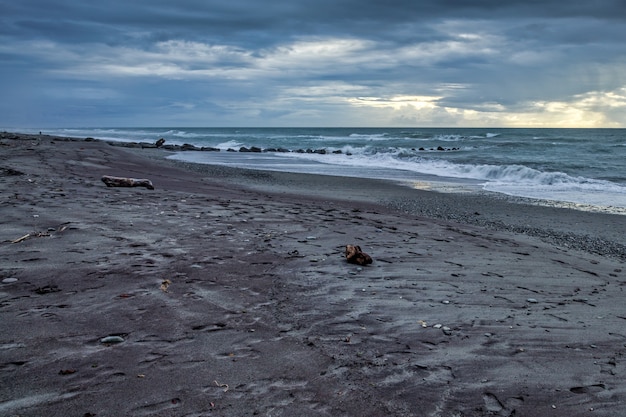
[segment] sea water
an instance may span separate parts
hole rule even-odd
[[[389,179],[436,189],[474,190],[478,189],[515,196],[566,203],[623,213],[626,209],[626,129],[505,129],[483,128],[114,128],[85,128],[81,129],[45,129],[42,133],[61,136],[88,137],[117,141],[152,142],[164,137],[166,144],[189,144],[197,146],[218,148],[223,152],[181,152],[173,154],[171,158],[200,163],[219,164],[258,169]],[[274,150],[260,153],[237,152],[242,147]]]

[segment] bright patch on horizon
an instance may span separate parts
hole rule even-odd
[[[590,92],[573,96],[570,101],[539,101],[527,103],[516,109],[508,108],[500,103],[474,103],[472,108],[453,107],[440,105],[440,100],[444,100],[446,96],[417,96],[399,95],[386,98],[365,96],[346,99],[353,107],[368,108],[381,112],[381,120],[391,120],[400,116],[403,123],[410,121],[417,125],[434,125],[435,116],[449,125],[472,127],[494,126],[499,127],[546,127],[577,128],[624,127],[621,123],[611,121],[607,116],[607,110],[622,111],[626,106],[626,86],[611,92]]]

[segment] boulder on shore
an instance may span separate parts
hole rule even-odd
[[[370,264],[373,262],[372,258],[361,250],[360,246],[354,245],[346,245],[345,256],[348,262],[363,266]]]

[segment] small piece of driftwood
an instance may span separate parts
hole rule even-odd
[[[141,179],[118,177],[105,175],[100,179],[109,187],[144,187],[153,191],[154,187],[151,181],[147,179]]]
[[[354,245],[346,245],[345,254],[346,258],[348,262],[363,266],[369,264],[373,262],[372,258],[361,250],[360,246]]]
[[[31,235],[30,233],[11,241],[11,243],[18,243],[23,241],[32,236]]]

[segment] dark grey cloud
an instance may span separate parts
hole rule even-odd
[[[41,124],[152,124],[161,122],[203,124],[332,124],[388,123],[411,120],[418,124],[441,123],[487,123],[509,125],[525,120],[545,120],[546,124],[567,116],[580,125],[586,118],[608,126],[625,123],[614,118],[626,100],[626,45],[626,2],[614,0],[564,2],[560,0],[537,1],[395,0],[378,1],[346,0],[275,0],[269,3],[252,0],[209,1],[203,0],[147,0],[94,2],[26,0],[18,2],[0,1],[0,86],[16,104],[0,104],[0,125]]]
[[[398,33],[396,27],[414,28],[419,22],[447,19],[532,19],[580,17],[587,19],[626,20],[626,3],[620,1],[564,2],[559,0],[547,1],[514,1],[488,0],[480,1],[448,0],[419,1],[405,0],[369,1],[351,0],[321,0],[309,1],[277,0],[262,3],[254,0],[235,0],[226,2],[183,0],[178,2],[141,0],[131,2],[115,0],[98,3],[69,0],[52,2],[28,0],[21,2],[4,2],[3,32],[27,36],[41,36],[64,40],[70,37],[75,41],[92,40],[95,35],[125,38],[124,32],[133,31],[179,35],[189,39],[230,41],[236,44],[253,44],[260,40],[270,43],[282,42],[283,36],[324,35],[357,35],[372,38],[408,35],[406,31]],[[258,34],[261,39],[251,38],[250,34]]]

